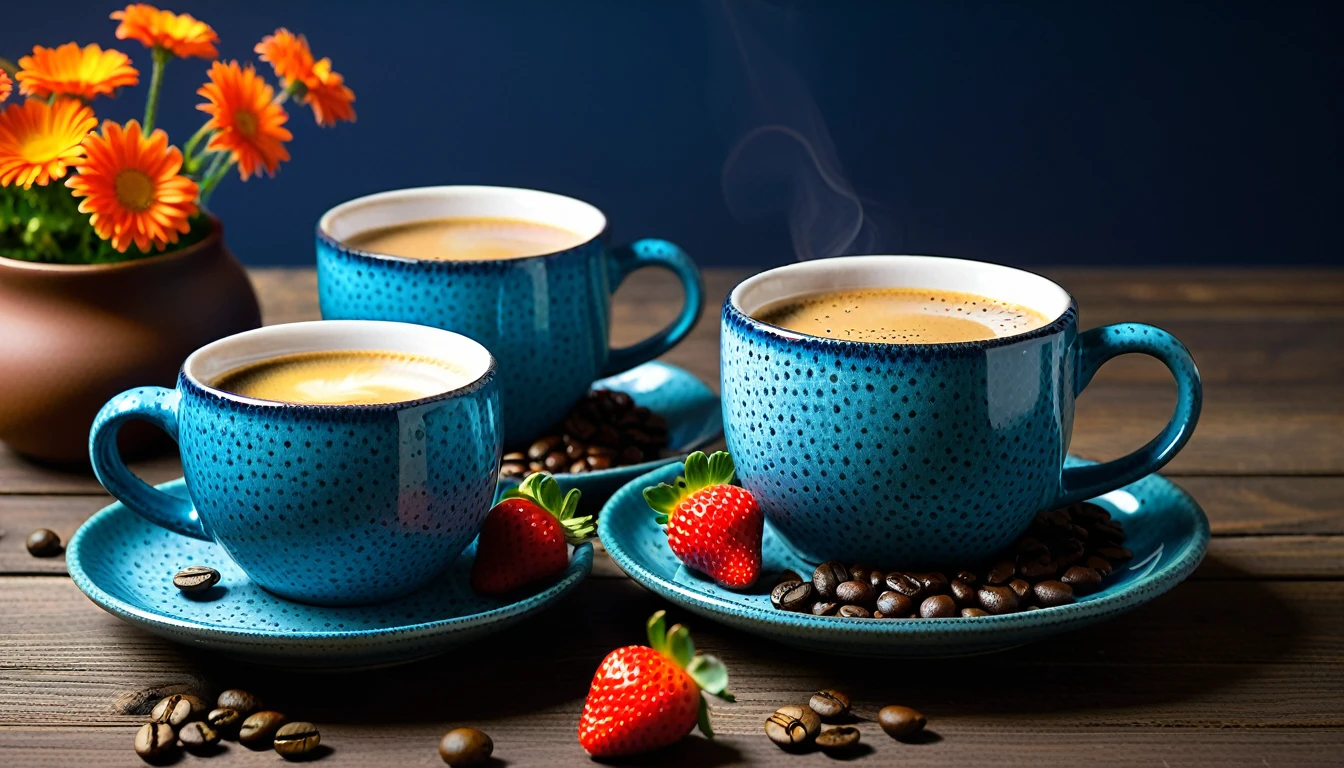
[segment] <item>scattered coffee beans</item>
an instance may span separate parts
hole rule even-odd
[[[134,741],[134,749],[137,755],[148,760],[159,760],[176,751],[177,745],[177,738],[171,726],[166,723],[147,723],[137,731]]]
[[[261,709],[261,701],[249,692],[239,689],[229,689],[220,693],[216,703],[218,707],[234,710],[241,715],[246,716]]]
[[[658,458],[667,446],[668,434],[665,419],[635,404],[628,393],[594,389],[570,411],[557,433],[547,435],[537,440],[524,452],[514,452],[503,455],[500,477],[521,479],[536,472],[565,473],[580,473],[640,463]]]
[[[810,707],[823,721],[832,722],[848,717],[850,712],[850,698],[841,691],[827,689],[819,691],[812,696],[809,702]]]
[[[26,541],[26,548],[33,557],[53,557],[62,553],[62,546],[59,536],[49,529],[37,529],[30,534]]]
[[[320,733],[313,723],[300,721],[285,724],[278,729],[273,738],[273,745],[276,752],[287,759],[308,754],[320,744]]]
[[[483,764],[489,759],[493,751],[493,741],[488,735],[481,731],[471,728],[458,728],[445,733],[439,744],[439,753],[443,761],[454,768],[458,768]]]
[[[816,736],[816,744],[822,749],[828,752],[843,752],[855,747],[860,741],[860,731],[856,728],[848,726],[840,726],[827,729]]]
[[[220,581],[220,573],[211,567],[198,566],[189,566],[179,571],[173,578],[174,585],[183,592],[202,592],[209,589]]]
[[[205,721],[224,738],[236,736],[244,718],[242,714],[234,709],[225,707],[221,707],[213,710],[207,715]]]
[[[157,724],[167,724],[174,729],[178,729],[187,722],[201,719],[205,716],[208,706],[205,701],[196,696],[189,694],[174,694],[160,700],[151,711],[150,722]]]
[[[218,744],[221,738],[219,733],[206,722],[198,721],[187,722],[179,731],[178,735],[183,747],[192,752],[207,752]]]
[[[922,713],[908,707],[897,705],[889,705],[880,710],[878,716],[879,723],[884,732],[895,739],[907,739],[922,730],[926,724],[926,718]]]
[[[821,722],[817,713],[806,707],[789,705],[780,708],[768,718],[765,724],[765,732],[772,742],[784,748],[800,747],[812,742],[817,736],[820,730]]]
[[[240,743],[250,747],[263,748],[271,746],[276,732],[287,722],[287,718],[282,713],[274,711],[261,711],[253,714],[245,719],[240,727],[239,738]]]
[[[836,561],[825,562],[813,571],[811,583],[804,580],[795,572],[789,570],[771,593],[771,603],[776,609],[850,618],[902,619],[972,618],[1061,606],[1074,602],[1076,596],[1098,592],[1115,569],[1134,557],[1131,551],[1123,547],[1124,529],[1102,507],[1084,502],[1038,514],[1025,534],[1001,555],[975,568],[959,568],[945,572],[886,572],[858,564],[847,567]]]

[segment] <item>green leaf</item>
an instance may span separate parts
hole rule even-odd
[[[685,462],[683,475],[686,486],[692,492],[705,487],[709,484],[709,464],[706,456],[703,452],[697,451],[688,456]]]
[[[702,694],[700,697],[698,716],[698,726],[700,731],[706,738],[713,739],[714,735],[711,723],[709,709],[706,701]]]
[[[568,543],[577,545],[581,543],[593,533],[595,527],[591,522],[593,516],[574,517],[582,494],[576,487],[562,496],[559,484],[549,473],[539,472],[529,476],[519,485],[509,489],[502,495],[501,500],[520,498],[533,502],[556,518],[564,529]]]
[[[644,497],[651,508],[658,513],[656,520],[661,525],[666,525],[675,508],[686,498],[707,487],[727,484],[732,481],[735,469],[731,456],[725,451],[716,452],[713,457],[708,457],[702,452],[697,451],[689,455],[685,462],[683,472],[671,485],[663,483],[643,491]]]
[[[661,525],[666,525],[672,512],[681,499],[681,493],[679,489],[665,484],[659,484],[658,486],[647,488],[642,492],[646,501],[652,509],[658,513],[657,522]]]
[[[663,652],[666,646],[667,636],[665,626],[665,610],[659,610],[652,615],[648,621],[646,626],[649,643],[649,647],[659,652]]]
[[[695,655],[695,648],[688,629],[682,625],[676,624],[668,631],[666,649],[664,653],[680,667],[684,669],[690,665]]]
[[[702,690],[730,701],[734,699],[731,694],[727,692],[728,676],[726,666],[717,657],[702,654],[695,657],[685,669]]]
[[[34,186],[28,190],[18,187],[0,187],[0,256],[25,261],[72,264],[97,264],[129,261],[160,253],[155,249],[143,253],[134,244],[124,253],[116,251],[110,243],[98,237],[89,222],[89,216],[78,211],[79,199],[74,197],[61,180],[42,186]],[[190,230],[179,237],[178,244],[168,246],[167,251],[179,250],[205,239],[213,230],[213,222],[206,215],[197,215],[189,221]]]
[[[718,451],[711,456],[708,463],[709,485],[725,485],[731,483],[735,470],[734,463],[730,454],[724,451]]]

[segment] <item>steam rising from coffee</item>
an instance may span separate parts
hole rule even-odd
[[[758,31],[766,28],[786,35],[795,34],[798,27],[789,16],[789,10],[754,2],[720,0],[709,7],[716,31],[723,31],[715,50],[720,60],[714,72],[717,77],[713,94],[719,102],[717,111],[731,123],[728,128],[736,138],[723,166],[721,178],[725,200],[731,213],[740,220],[779,214],[786,216],[794,251],[800,261],[856,253],[877,253],[884,247],[900,246],[892,237],[894,227],[884,221],[885,241],[874,218],[874,202],[862,198],[848,181],[822,115],[798,72],[765,43]]]

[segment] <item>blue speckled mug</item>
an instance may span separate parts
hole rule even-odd
[[[607,245],[607,218],[591,204],[547,192],[503,187],[449,186],[391,191],[355,199],[330,210],[318,221],[316,250],[320,305],[323,318],[392,320],[428,325],[462,333],[484,344],[499,361],[505,436],[509,446],[523,446],[559,422],[596,379],[618,373],[657,357],[680,342],[696,324],[702,304],[702,283],[695,264],[676,244],[648,238],[620,248]],[[520,219],[569,230],[581,239],[580,244],[560,252],[525,258],[468,261],[420,260],[367,252],[346,246],[344,241],[373,229],[431,219],[485,217]],[[680,315],[663,330],[629,348],[609,349],[610,298],[627,275],[643,267],[661,267],[678,275],[686,296]]]
[[[283,597],[316,605],[367,604],[402,596],[430,581],[473,540],[492,502],[501,448],[500,405],[493,357],[479,343],[455,333],[399,322],[323,321],[265,327],[216,341],[194,352],[183,364],[176,388],[144,387],[123,392],[108,402],[96,418],[90,436],[91,461],[98,479],[114,497],[149,521],[183,535],[220,544],[252,581]],[[413,401],[367,405],[300,405],[245,397],[210,386],[224,373],[254,362],[286,354],[331,350],[379,350],[429,356],[458,369],[467,385]],[[126,468],[115,446],[119,427],[131,419],[147,419],[178,441],[190,502],[143,483]],[[170,576],[180,564],[165,561],[162,566]]]
[[[1025,530],[1035,512],[1100,495],[1162,468],[1188,440],[1200,413],[1202,384],[1188,350],[1170,334],[1151,326],[1125,322],[1078,333],[1076,303],[1064,289],[1039,275],[992,264],[924,256],[855,256],[806,262],[763,272],[740,283],[725,301],[722,314],[721,386],[726,436],[742,484],[756,496],[772,524],[805,557],[814,562],[833,559],[891,567],[948,566],[972,562],[1001,550]],[[813,292],[877,287],[922,288],[972,293],[1034,309],[1052,321],[1026,333],[980,341],[920,345],[853,342],[808,336],[753,319],[752,314],[771,302]],[[1175,416],[1155,439],[1130,455],[1108,463],[1064,469],[1076,398],[1105,360],[1130,351],[1154,356],[1170,368],[1179,389]]]

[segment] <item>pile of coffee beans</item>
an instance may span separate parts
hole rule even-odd
[[[766,736],[783,750],[794,752],[807,751],[814,746],[833,756],[843,756],[854,751],[858,746],[861,736],[860,730],[852,725],[838,725],[822,730],[822,724],[849,723],[856,721],[848,695],[838,690],[826,689],[813,694],[807,706],[786,705],[779,708],[767,718],[765,725]],[[892,705],[881,708],[878,715],[878,723],[886,733],[896,739],[909,740],[926,726],[926,718],[916,710],[904,706]]]
[[[850,618],[902,619],[971,618],[1067,605],[1078,597],[1100,590],[1113,571],[1134,556],[1124,546],[1124,530],[1101,506],[1083,502],[1036,515],[1027,531],[1005,553],[989,562],[945,572],[889,571],[829,561],[817,567],[810,581],[793,572],[786,572],[770,594],[771,605],[780,610]]]
[[[660,457],[668,442],[667,423],[662,417],[636,404],[627,393],[608,390],[593,390],[570,411],[557,432],[539,438],[524,452],[513,452],[503,455],[500,477],[522,479],[531,474],[544,471],[553,474],[580,473],[642,463]]]
[[[254,695],[239,689],[229,689],[220,694],[213,709],[206,701],[192,694],[174,694],[161,699],[152,709],[147,723],[135,735],[134,746],[136,754],[150,762],[166,762],[174,758],[179,747],[199,756],[212,754],[222,739],[235,739],[252,749],[274,748],[277,753],[288,759],[309,756],[320,743],[320,733],[311,722],[290,722],[283,713],[261,709],[261,703]]]

